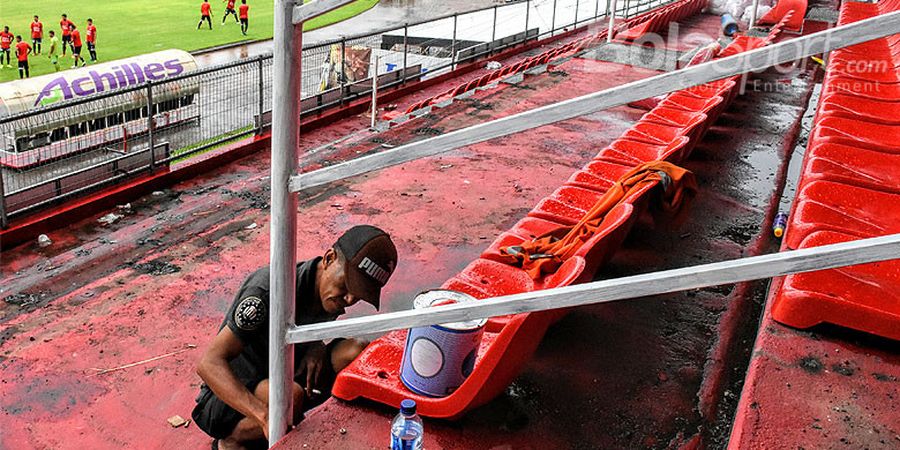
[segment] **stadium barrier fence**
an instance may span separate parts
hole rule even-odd
[[[38,109],[0,118],[0,227],[7,228],[9,220],[142,174],[179,169],[175,166],[190,163],[189,158],[244,138],[265,133],[271,122],[273,62],[271,53],[143,84],[54,104]],[[360,35],[343,37],[303,47],[301,116],[311,116],[371,95],[373,74],[378,72],[378,89],[385,90],[445,73],[462,64],[485,58],[524,43],[544,39],[608,16],[608,0],[523,0],[406,24]],[[665,0],[621,1],[616,16],[628,17],[670,2]],[[378,68],[369,62],[379,60]]]

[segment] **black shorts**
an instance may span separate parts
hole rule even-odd
[[[12,49],[6,48],[2,48],[1,50],[0,48],[0,52],[9,54],[11,50]]]
[[[28,61],[18,61],[18,68],[23,69],[28,69],[29,67]]]
[[[95,47],[95,44],[91,42],[87,42],[87,46],[89,51],[94,51]]]
[[[235,10],[233,9],[226,8],[224,14],[226,16],[230,14],[234,14],[235,15],[237,14]]]
[[[71,40],[71,35],[63,35],[62,37],[62,41],[63,43],[72,41]]]
[[[32,38],[33,43],[38,44],[42,43],[42,38]]]
[[[73,54],[78,55],[80,55],[82,47],[83,46],[74,46],[73,49]]]
[[[242,414],[228,405],[214,394],[209,387],[203,384],[196,399],[196,405],[192,412],[192,418],[198,427],[210,436],[216,439],[223,439],[229,436],[240,420],[244,418]],[[244,358],[237,358],[230,364],[237,377],[251,393],[255,390],[257,386],[264,378],[253,376],[256,372]],[[316,388],[323,393],[319,397],[320,401],[309,404],[304,404],[304,410],[316,406],[329,397],[336,375],[331,364],[326,363],[321,370]],[[325,361],[330,363],[332,350],[343,339],[334,339],[326,348]],[[300,358],[301,354],[294,357]],[[303,386],[303,382],[298,381]]]
[[[242,18],[240,19],[239,19],[241,24],[248,24],[248,18]]]

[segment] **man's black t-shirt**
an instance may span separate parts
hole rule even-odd
[[[269,322],[269,266],[258,270],[248,277],[239,290],[219,330],[226,326],[243,342],[243,349],[240,355],[230,362],[231,367],[237,377],[252,390],[259,381],[268,378]],[[296,274],[296,287],[297,305],[295,319],[298,326],[335,320],[337,316],[329,315],[325,312],[320,315],[311,315],[306,311],[317,298],[315,290],[316,270],[321,256],[298,264]],[[298,357],[304,353],[306,347],[295,346]]]

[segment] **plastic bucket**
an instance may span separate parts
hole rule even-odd
[[[443,397],[449,395],[459,388],[473,370],[486,319],[437,325],[410,329],[408,335],[401,365],[400,379],[407,388],[416,393],[431,397]],[[446,304],[476,301],[475,298],[463,293],[447,290],[433,290],[421,293],[414,299],[414,309],[421,309]]]

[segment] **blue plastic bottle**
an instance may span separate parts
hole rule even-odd
[[[391,428],[391,450],[423,450],[424,429],[423,422],[416,412],[416,404],[414,400],[406,399],[401,402],[400,413],[394,418]]]
[[[729,14],[723,14],[721,17],[721,24],[724,35],[729,37],[734,35],[739,30],[739,26],[737,22],[734,17]]]

